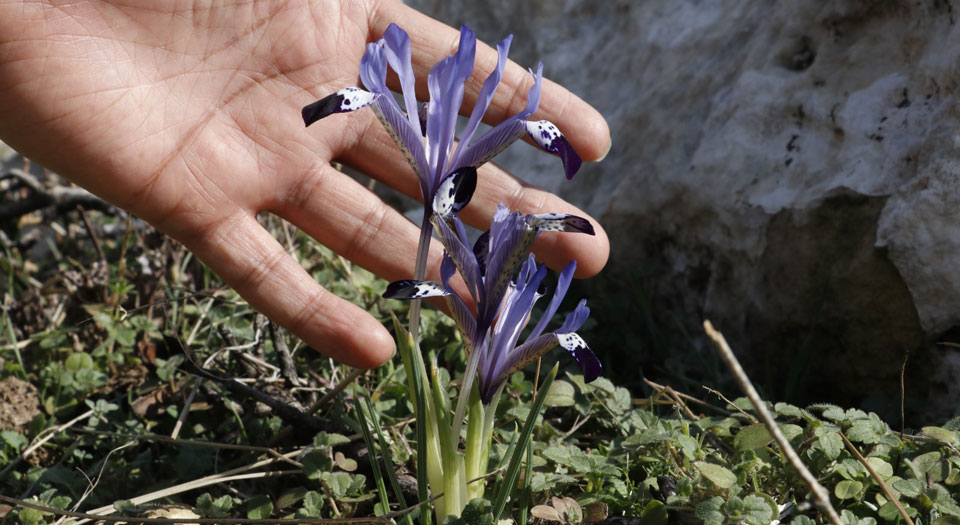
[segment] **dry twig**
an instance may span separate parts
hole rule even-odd
[[[877,482],[887,499],[894,504],[907,525],[914,525],[913,521],[909,516],[907,512],[889,486],[863,456],[842,431],[839,433],[846,446],[857,459],[866,469],[873,479]]]
[[[750,400],[762,421],[774,439],[780,446],[787,460],[798,472],[810,490],[818,507],[826,514],[830,522],[834,525],[842,525],[841,519],[830,501],[830,497],[828,492],[805,466],[780,429],[767,409],[755,388],[721,333],[714,329],[709,320],[705,320],[703,324],[706,333],[713,341],[720,352],[723,359],[730,369],[741,388]]]

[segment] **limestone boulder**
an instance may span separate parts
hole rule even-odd
[[[901,368],[908,353],[905,380],[908,410],[919,420],[953,415],[960,400],[960,352],[946,344],[960,337],[960,32],[951,0],[831,0],[820,2],[705,2],[697,0],[555,0],[451,2],[436,0],[409,0],[409,5],[453,25],[468,23],[487,43],[514,33],[511,58],[528,67],[543,59],[546,74],[595,105],[610,122],[614,147],[603,163],[585,166],[574,182],[564,182],[553,159],[514,145],[500,161],[531,182],[560,193],[601,219],[611,236],[613,256],[606,280],[635,279],[637,285],[597,286],[626,296],[603,299],[619,305],[623,352],[655,354],[638,331],[646,328],[622,308],[640,301],[635,291],[642,288],[644,307],[628,311],[682,326],[674,346],[705,355],[710,352],[698,324],[709,317],[725,334],[772,396],[860,404],[889,413],[898,412]],[[644,370],[670,372],[654,362]]]

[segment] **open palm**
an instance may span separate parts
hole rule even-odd
[[[329,356],[353,366],[374,366],[389,358],[394,349],[389,333],[364,311],[322,289],[257,222],[256,213],[266,210],[288,219],[328,247],[383,277],[394,279],[411,277],[418,233],[416,227],[358,183],[329,166],[337,158],[414,197],[420,197],[415,176],[371,113],[325,120],[305,131],[299,108],[337,89],[357,84],[358,65],[366,43],[379,37],[391,21],[410,32],[418,77],[424,77],[431,64],[455,49],[457,32],[392,0],[302,1],[255,1],[213,8],[194,2],[71,2],[59,5],[1,0],[0,5],[0,134],[6,142],[93,192],[147,220],[188,247],[257,308]],[[586,160],[599,158],[610,145],[606,124],[594,110],[562,88],[547,81],[539,115],[557,123]],[[576,212],[575,208],[548,193],[525,185],[491,164],[481,169],[480,182],[468,219],[487,223],[498,201],[526,211]],[[601,229],[597,237],[547,240],[539,251],[555,267],[576,256],[585,275],[596,273],[607,260],[607,240]],[[493,122],[517,111],[525,101],[513,92],[525,93],[529,78],[519,66],[511,64],[488,116]],[[466,108],[496,60],[495,52],[483,45],[468,90]],[[437,267],[440,253],[433,253],[431,268]]]

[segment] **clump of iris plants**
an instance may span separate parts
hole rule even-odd
[[[368,44],[359,69],[363,87],[347,87],[303,108],[302,116],[306,125],[333,114],[353,111],[370,106],[417,174],[425,209],[413,279],[391,282],[383,297],[411,300],[409,332],[398,326],[398,347],[407,370],[411,395],[416,400],[418,473],[433,494],[444,493],[433,503],[439,520],[458,517],[471,500],[484,497],[485,483],[474,481],[487,473],[495,412],[507,378],[558,345],[574,358],[589,383],[602,373],[601,364],[577,331],[590,315],[583,299],[555,330],[547,330],[572,280],[577,261],[571,261],[560,273],[548,304],[531,329],[531,312],[543,295],[547,269],[530,254],[535,237],[545,232],[567,232],[594,235],[593,226],[583,217],[565,214],[528,214],[499,205],[488,230],[470,244],[465,226],[458,215],[470,201],[477,184],[477,169],[519,138],[528,136],[541,148],[560,157],[566,177],[571,179],[582,165],[580,157],[553,123],[529,120],[539,105],[543,64],[530,73],[535,81],[527,96],[526,108],[480,135],[478,128],[501,80],[512,38],[508,36],[497,45],[498,61],[494,71],[486,78],[458,142],[455,146],[457,120],[464,97],[464,86],[474,67],[476,37],[468,27],[462,26],[458,50],[435,65],[428,75],[429,102],[417,104],[409,36],[392,23],[381,40]],[[456,407],[450,406],[448,394],[438,378],[434,358],[428,371],[419,344],[419,302],[426,297],[443,297],[464,341],[467,358]],[[543,399],[539,396],[518,442],[500,487],[495,492],[492,512],[495,517],[502,513],[511,484],[515,483],[522,454]],[[424,281],[426,254],[435,229],[444,248],[440,282]],[[398,74],[402,91],[403,109],[386,86],[388,67]],[[541,392],[545,392],[556,373],[555,367],[544,381]],[[450,282],[458,273],[464,285],[459,292]],[[461,444],[461,431],[465,422],[467,435]]]

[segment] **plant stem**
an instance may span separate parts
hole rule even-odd
[[[466,369],[462,380],[458,402],[454,417],[452,421],[451,433],[455,448],[458,443],[461,425],[465,414],[468,401],[472,398],[472,388],[479,361],[479,356],[484,345],[477,345],[469,356]]]
[[[415,265],[414,280],[423,280],[425,276],[425,272],[427,259],[433,226],[429,219],[430,215],[427,208],[425,207],[423,219],[421,225],[421,231],[418,246],[418,250]],[[409,312],[409,331],[412,339],[414,349],[419,350],[420,336],[419,331],[420,309],[422,300],[418,298],[411,301]]]

